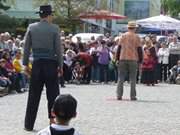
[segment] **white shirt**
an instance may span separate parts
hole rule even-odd
[[[62,131],[71,129],[73,127],[62,125],[52,124],[51,127],[55,128],[54,129]],[[37,135],[51,135],[50,128],[50,127],[49,125],[48,127],[38,132]],[[77,131],[76,129],[74,132],[74,135],[80,135]]]
[[[160,48],[158,51],[157,55],[158,57],[158,63],[167,64],[169,63],[169,49],[167,48]]]
[[[180,43],[179,42],[175,43],[173,42],[169,44],[170,54],[174,54],[177,55],[178,54],[179,56],[180,52]]]

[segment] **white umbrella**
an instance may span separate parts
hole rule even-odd
[[[176,19],[172,18],[168,16],[162,15],[158,16],[156,16],[140,20],[137,20],[137,24],[141,25],[142,27],[153,28],[164,30],[176,30],[180,29],[180,21]]]

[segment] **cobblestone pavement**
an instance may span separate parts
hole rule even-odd
[[[150,87],[142,85],[137,85],[137,89],[138,101],[129,101],[129,85],[125,83],[124,101],[115,101],[116,93],[116,87],[114,84],[108,85],[99,85],[93,84],[91,85],[69,85],[65,88],[61,89],[61,93],[70,93],[76,97],[78,101],[78,114],[76,119],[72,120],[71,124],[77,128],[82,135],[180,135],[180,86],[177,85],[159,84],[154,87]],[[34,135],[41,129],[48,126],[47,113],[47,105],[45,93],[44,91],[42,96],[39,110],[35,126],[35,131],[31,132],[27,132],[23,130],[23,125],[27,99],[27,93],[9,95],[5,97],[0,98],[0,135]]]

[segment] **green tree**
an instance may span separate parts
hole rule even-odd
[[[5,4],[7,1],[5,0],[0,0],[0,10],[8,10],[10,7]]]
[[[53,6],[55,10],[55,15],[62,19],[62,22],[64,22],[64,24],[73,30],[75,26],[76,24],[77,26],[78,20],[77,22],[77,17],[79,13],[89,10],[93,10],[93,9],[95,6],[95,1],[97,0],[40,0],[42,1],[38,0],[34,0],[35,4],[38,6],[42,4],[46,4],[51,3]]]
[[[4,12],[3,11],[7,10],[11,7],[9,6],[15,4],[15,0],[0,0],[0,14]]]
[[[163,10],[165,14],[170,14],[171,16],[178,17],[178,16],[180,12],[180,0],[161,0],[162,7],[162,11]]]
[[[53,6],[55,10],[57,15],[60,16],[64,16],[62,17],[70,19],[77,16],[78,14],[78,13],[89,10],[92,10],[94,6],[95,2],[95,0],[40,0],[42,1],[38,0],[34,0],[37,6],[38,5],[51,3]]]

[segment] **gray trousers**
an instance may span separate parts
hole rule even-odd
[[[123,85],[126,77],[129,75],[130,85],[131,83],[131,89],[130,96],[131,98],[136,97],[136,78],[138,65],[137,61],[131,60],[121,60],[119,61],[118,70],[118,80],[117,93],[117,97],[122,97],[123,95]]]

